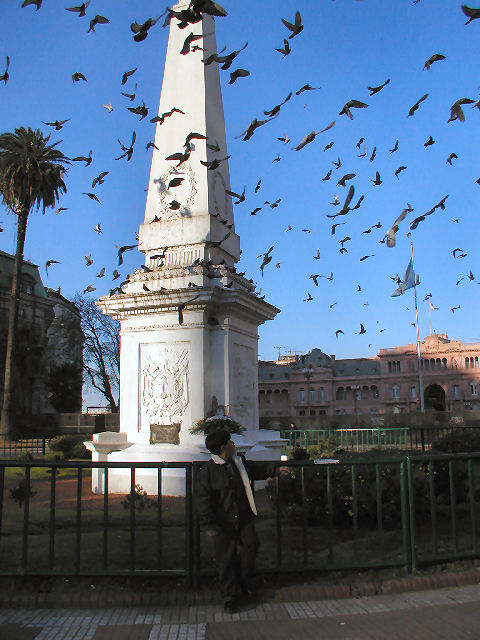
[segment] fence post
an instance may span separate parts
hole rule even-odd
[[[415,499],[412,475],[411,460],[408,455],[406,459],[407,469],[407,479],[408,491],[407,495],[408,503],[409,528],[410,538],[410,563],[409,572],[414,572],[416,569],[416,547],[415,524]]]
[[[186,514],[186,563],[187,581],[190,588],[194,585],[194,573],[196,574],[194,567],[193,542],[194,537],[193,524],[193,509],[192,490],[193,486],[192,477],[193,479],[192,469],[193,463],[191,462],[186,463],[185,471],[186,489],[186,502],[185,506]]]

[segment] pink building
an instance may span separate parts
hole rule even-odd
[[[416,343],[381,350],[375,358],[336,359],[334,355],[327,355],[317,348],[302,356],[286,356],[277,361],[259,363],[259,403],[261,426],[288,427],[291,421],[310,428],[339,423],[374,424],[386,419],[386,414],[411,414],[420,411],[420,381]],[[425,412],[447,412],[460,416],[467,411],[480,410],[480,343],[465,344],[458,340],[449,340],[446,334],[431,334],[420,343],[421,363],[420,369]],[[339,417],[350,416],[350,421]]]

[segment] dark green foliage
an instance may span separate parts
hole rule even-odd
[[[460,453],[464,452],[468,453],[475,452],[480,452],[480,430],[474,429],[456,429],[436,439],[432,444],[432,452],[441,453]]]
[[[337,464],[329,465],[333,526],[351,526],[355,508],[357,511],[358,523],[362,525],[377,525],[377,500],[376,467],[372,465],[362,465]],[[377,465],[380,484],[379,494],[382,510],[382,526],[386,528],[392,526],[396,527],[401,517],[400,465],[386,463]],[[326,524],[328,516],[327,467],[323,466],[305,467],[304,474],[305,492],[308,520],[310,524]],[[289,519],[296,520],[301,512],[302,501],[301,488],[301,469],[291,469],[289,475],[281,476],[279,480],[280,501],[282,513]],[[413,472],[413,484],[415,495],[415,506],[419,517],[427,507],[427,477],[420,468]],[[352,473],[355,477],[356,491],[356,504],[353,498]],[[273,484],[269,482],[268,489],[273,497]]]
[[[147,493],[140,484],[135,484],[133,496],[133,500],[135,504],[135,511],[142,512],[146,508],[151,509],[155,507],[156,501],[153,499],[149,498]],[[121,503],[125,509],[130,509],[132,501],[132,493],[129,493]]]
[[[20,508],[28,495],[31,498],[36,495],[37,492],[32,490],[30,486],[27,486],[25,479],[21,479],[18,485],[10,488],[9,493],[9,497],[17,503]]]
[[[51,404],[56,411],[60,413],[74,413],[81,410],[82,372],[80,367],[75,364],[65,364],[51,368],[48,382],[51,395],[49,399]]]
[[[453,475],[455,490],[455,496],[456,502],[463,502],[467,500],[468,496],[468,477],[466,461],[455,461],[450,466],[448,461],[436,461],[431,465],[434,471],[435,483],[436,502],[440,504],[450,504],[450,468]],[[456,429],[440,437],[432,443],[432,452],[448,454],[480,452],[480,434],[477,429]]]
[[[199,420],[190,428],[190,432],[194,434],[203,434],[207,435],[212,432],[218,429],[223,429],[234,434],[241,434],[245,429],[237,422],[228,416],[215,416],[204,420]]]
[[[298,460],[305,460],[309,459],[309,455],[305,448],[299,447],[293,447],[289,452],[289,459]]]
[[[60,435],[62,436],[57,436],[51,439],[49,445],[51,451],[62,453],[65,459],[90,459],[90,454],[83,444],[86,436],[78,435]]]

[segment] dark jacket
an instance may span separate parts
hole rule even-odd
[[[199,471],[196,479],[195,492],[195,504],[201,527],[207,530],[215,530],[228,536],[234,537],[240,526],[240,511],[234,488],[234,482],[225,464],[218,464],[211,459]],[[264,480],[276,474],[276,468],[273,463],[248,461],[243,455],[239,455],[249,476],[250,481],[259,480]]]

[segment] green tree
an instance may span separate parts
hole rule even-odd
[[[37,211],[41,206],[44,214],[46,208],[55,206],[60,194],[66,192],[64,177],[67,170],[65,165],[72,163],[62,152],[55,148],[58,143],[48,145],[50,136],[45,137],[41,131],[19,127],[12,133],[4,133],[0,135],[0,192],[4,203],[11,212],[17,215],[17,241],[10,299],[3,399],[0,432],[14,438],[15,432],[14,404],[13,400],[14,384],[13,376],[17,338],[18,313],[21,290],[21,273],[28,216],[36,205]]]

